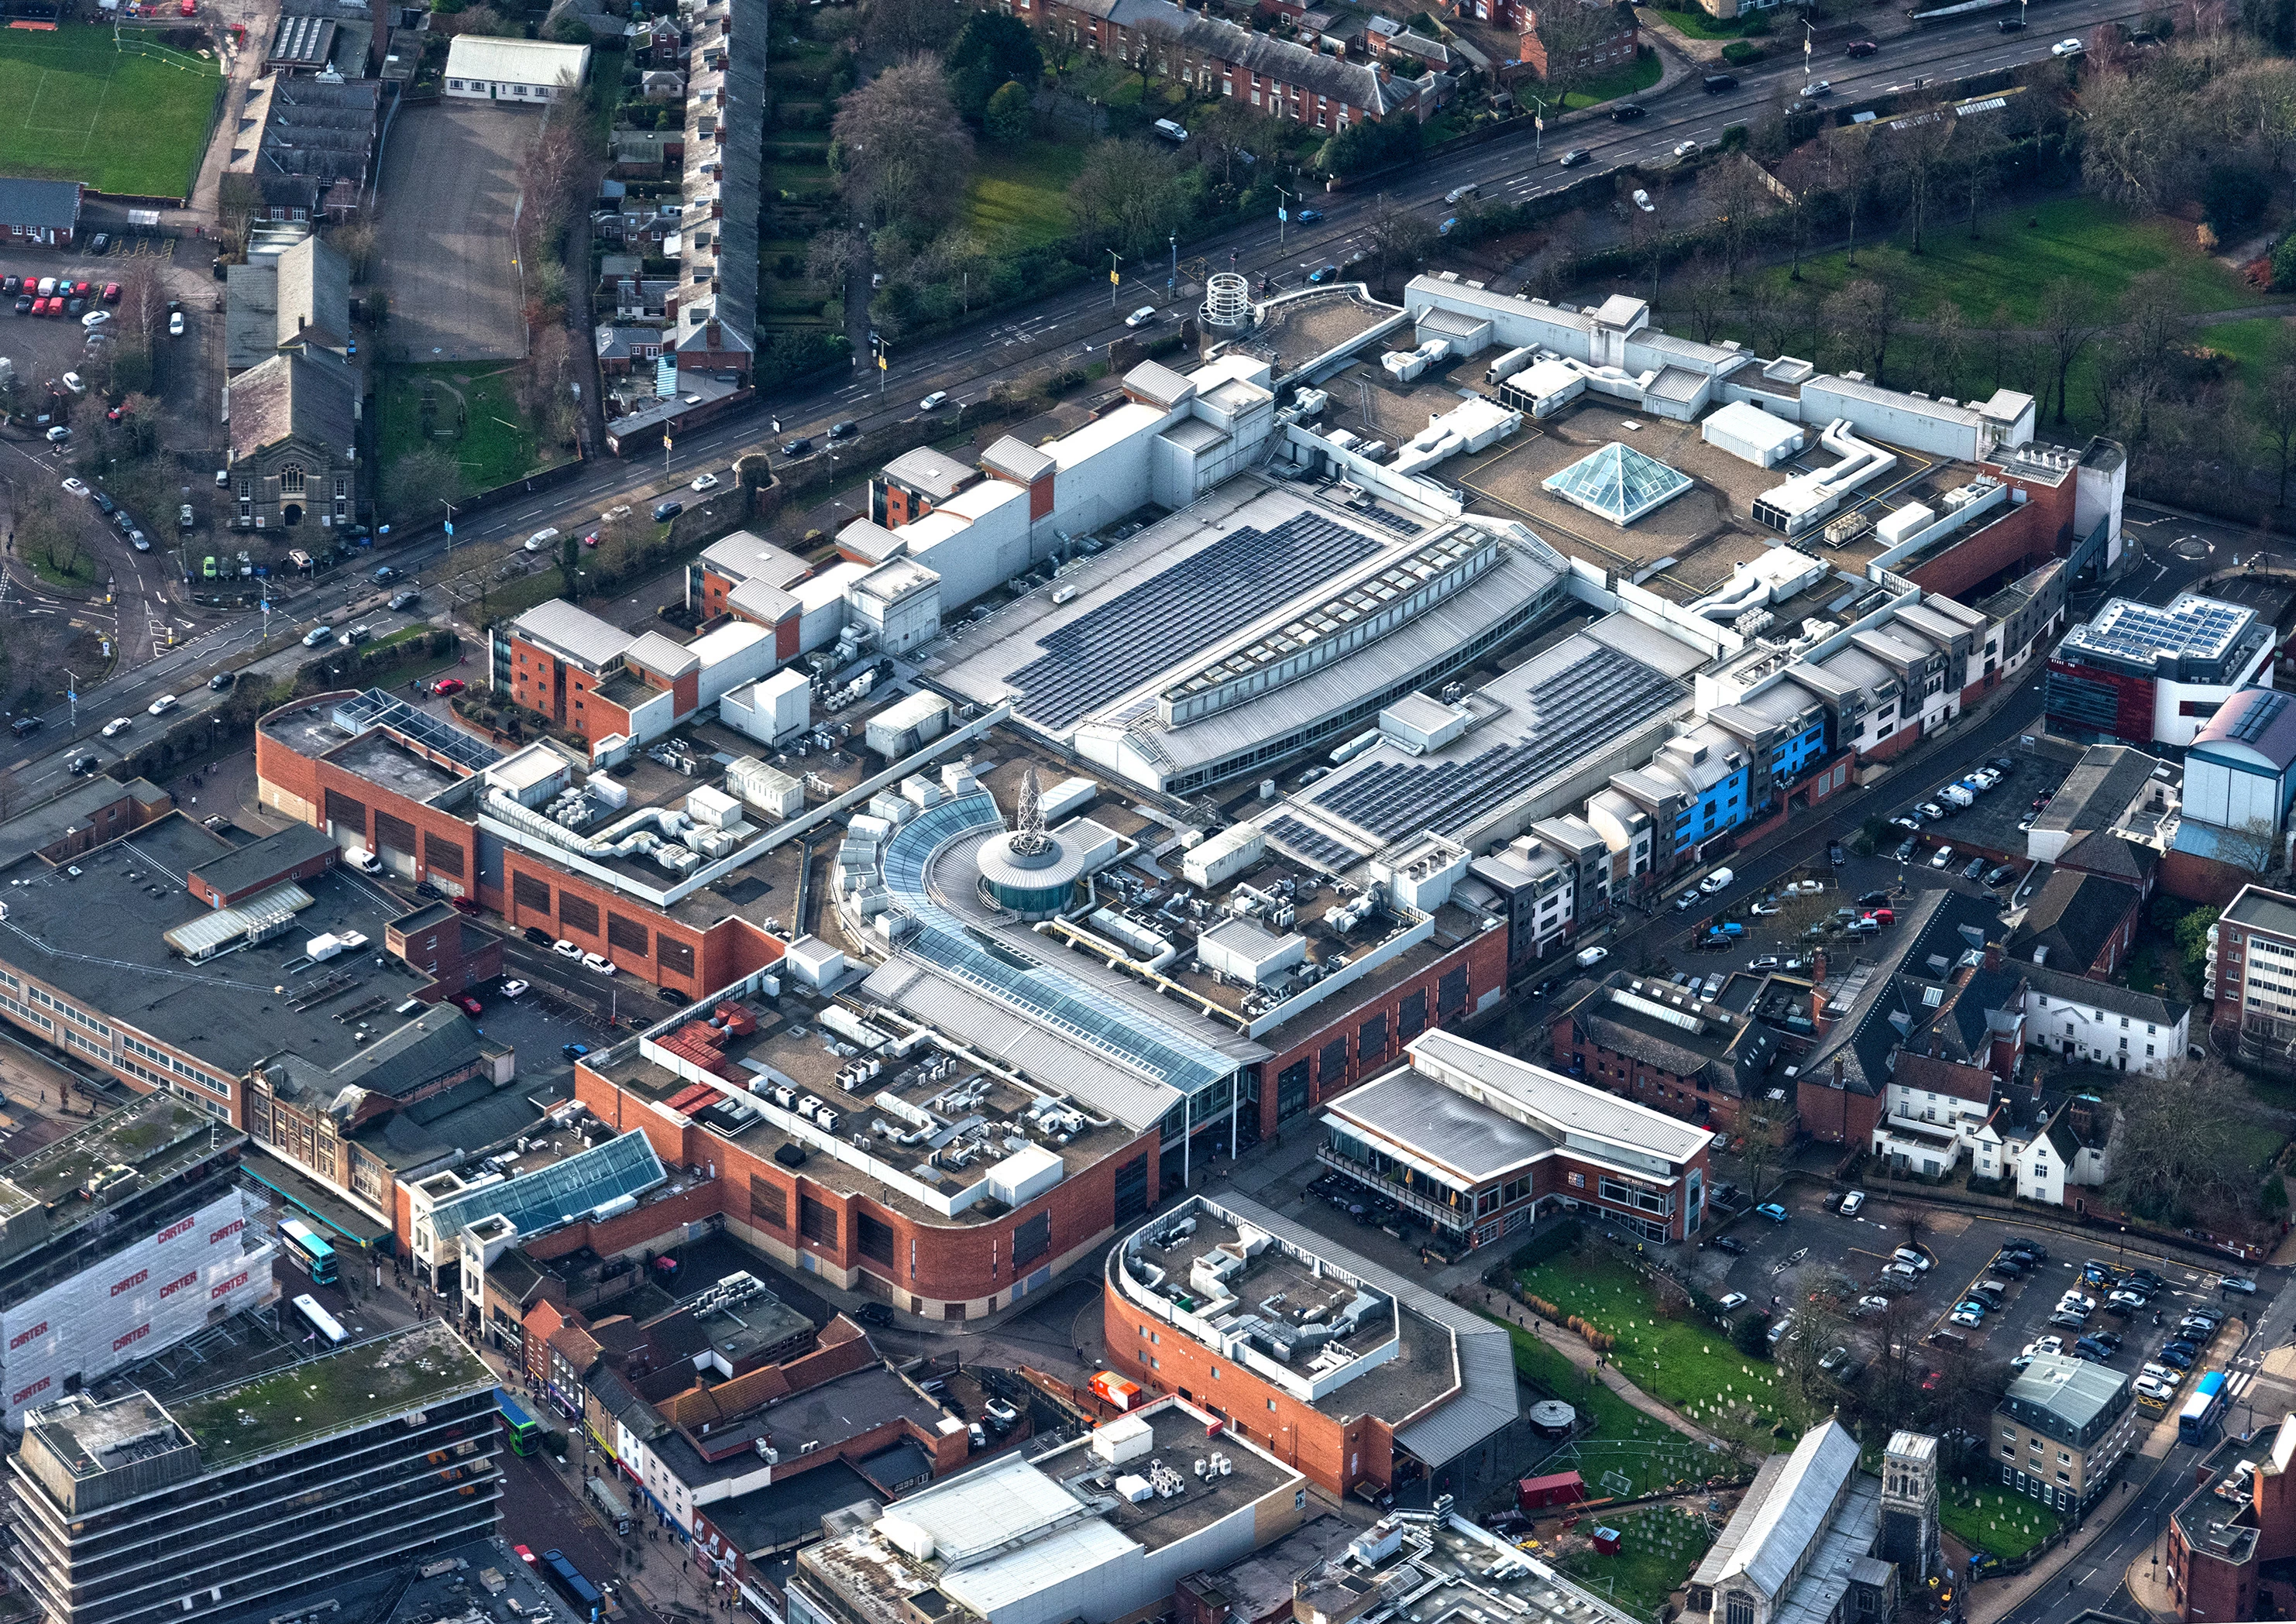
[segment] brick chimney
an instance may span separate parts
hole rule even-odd
[[[1828,971],[1828,963],[1827,956],[1824,949],[1820,948],[1813,955],[1812,964],[1812,978],[1815,982],[1821,985],[1826,980]]]
[[[1982,958],[1982,967],[1988,972],[1998,971],[2001,966],[2001,949],[1998,943],[1988,941],[1985,947]]]
[[[720,323],[714,319],[706,324],[705,329],[707,347],[713,352],[722,349]]]
[[[1846,1087],[1846,1062],[1843,1057],[1837,1054],[1833,1062],[1832,1079],[1833,1087],[1838,1090]]]

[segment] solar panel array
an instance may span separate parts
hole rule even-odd
[[[1019,709],[1046,728],[1062,729],[1175,662],[1208,647],[1317,583],[1375,554],[1379,542],[1319,513],[1302,513],[1267,531],[1246,526],[1050,633],[1037,643],[1046,654],[1017,670],[1010,680],[1022,693]]]
[[[386,727],[445,759],[474,773],[503,760],[502,753],[455,726],[408,705],[379,688],[372,688],[337,707],[332,717],[337,726],[356,735],[377,726]]]
[[[2285,693],[2266,691],[2249,703],[2242,716],[2226,732],[2230,739],[2246,743],[2252,743],[2263,735],[2292,701]]]
[[[1425,527],[1417,521],[1386,509],[1375,504],[1358,511],[1361,517],[1394,533],[1407,537],[1420,535]]]
[[[1384,841],[1426,830],[1451,834],[1570,763],[1617,732],[1657,714],[1679,695],[1682,685],[1663,672],[1604,646],[1590,656],[1538,685],[1529,694],[1536,735],[1523,742],[1495,746],[1461,762],[1383,761],[1346,776],[1312,800]]]
[[[2212,600],[2187,597],[2166,608],[2126,600],[2120,601],[2090,627],[2083,641],[2088,647],[2141,663],[2161,652],[2175,654],[2210,654],[2222,652],[2240,627],[2251,617],[2249,610]]]
[[[1365,856],[1294,817],[1285,814],[1272,820],[1264,827],[1267,834],[1293,854],[1333,874],[1341,873]]]

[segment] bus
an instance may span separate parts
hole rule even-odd
[[[2212,1370],[2200,1377],[2178,1416],[2180,1441],[2204,1445],[2211,1440],[2227,1401],[2226,1373]]]
[[[504,1389],[496,1388],[496,1399],[512,1452],[521,1456],[532,1456],[540,1446],[544,1431]]]
[[[347,1339],[347,1333],[343,1326],[312,1296],[306,1294],[293,1298],[293,1306],[316,1335],[330,1346],[340,1346]]]
[[[599,1589],[581,1574],[559,1549],[553,1548],[543,1553],[539,1565],[546,1577],[579,1611],[582,1616],[595,1619],[604,1598]]]
[[[288,1218],[282,1221],[280,1230],[291,1252],[305,1267],[315,1284],[332,1284],[338,1281],[336,1255],[333,1247],[314,1229],[298,1219]]]

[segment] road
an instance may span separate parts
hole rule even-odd
[[[412,577],[455,547],[498,550],[542,526],[586,527],[603,507],[681,491],[699,472],[725,469],[735,456],[800,432],[818,436],[832,422],[856,421],[867,429],[918,418],[921,435],[932,426],[914,407],[927,392],[947,391],[955,405],[1054,357],[1087,358],[1128,332],[1121,316],[1143,302],[1170,303],[1163,263],[1134,270],[1103,303],[1097,282],[894,355],[883,374],[780,398],[740,415],[680,434],[666,456],[603,460],[575,483],[459,523],[453,542],[433,526],[398,537],[382,555]],[[1513,201],[1544,194],[1585,177],[1555,163],[1570,145],[1589,147],[1596,173],[1664,159],[1681,140],[1715,141],[1728,124],[1749,122],[1781,94],[1800,92],[1805,68],[1793,59],[1739,69],[1740,86],[1722,95],[1705,94],[1694,72],[1671,92],[1646,98],[1647,118],[1621,125],[1595,111],[1554,121],[1552,153],[1529,132],[1417,165],[1390,184],[1322,198],[1324,218],[1307,227],[1263,221],[1192,244],[1192,257],[1264,275],[1279,288],[1359,248],[1381,193],[1435,217],[1453,211],[1442,198],[1464,184]],[[1811,70],[1832,80],[1837,108],[1924,79],[1963,78],[2046,59],[2052,41],[2142,13],[2125,0],[2048,0],[2029,30],[2005,36],[1985,17],[1885,39],[1874,57],[1814,59]],[[83,694],[79,714],[100,720],[135,710],[162,692],[183,690],[262,638],[259,618],[250,611],[206,632],[178,625],[189,640],[171,648],[145,594],[127,609],[120,634],[153,636],[153,658]],[[298,629],[379,597],[355,568],[316,586],[279,580],[275,603]],[[14,766],[32,795],[53,791],[61,775],[36,764],[75,743],[63,706],[44,714],[47,727]],[[264,660],[266,670],[293,665],[296,651]],[[12,444],[9,450],[45,466],[40,452]],[[184,713],[194,714],[209,701],[186,693]]]

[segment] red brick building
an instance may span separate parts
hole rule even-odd
[[[2296,1604],[2296,1583],[2290,1582],[2289,1561],[2296,1552],[2296,1421],[2284,1420],[2246,1439],[2228,1435],[2194,1469],[2190,1493],[2170,1516],[2166,1576],[2179,1619],[2189,1624],[2286,1616]]]
[[[1667,982],[1620,972],[1600,980],[1579,980],[1558,997],[1549,1028],[1552,1059],[1556,1071],[1684,1120],[1728,1134],[1740,1133],[1742,1104],[1767,1089],[1782,1035],[1760,1020],[1701,1001]],[[1807,996],[1808,984],[1779,979],[1780,996]]]
[[[1634,64],[1639,46],[1638,29],[1630,6],[1585,4],[1580,0],[1564,0],[1563,6],[1524,6],[1504,0],[1493,0],[1515,15],[1512,25],[1520,27],[1519,59],[1533,67],[1542,78],[1554,78],[1561,69],[1575,79],[1599,75]]]

